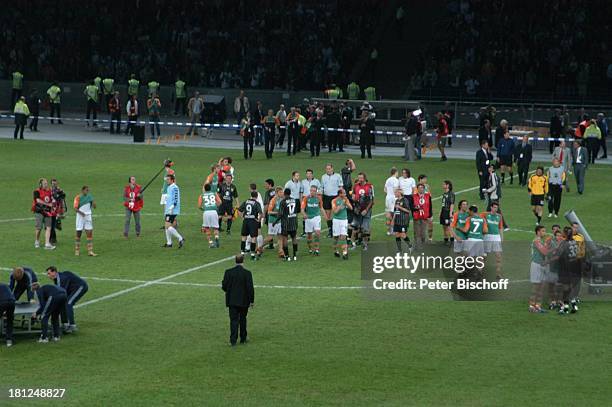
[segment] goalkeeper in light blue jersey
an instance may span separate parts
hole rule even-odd
[[[167,174],[165,178],[168,185],[165,203],[165,227],[166,243],[161,247],[168,248],[173,247],[172,241],[172,237],[175,237],[179,242],[178,249],[182,248],[184,244],[184,238],[180,235],[176,229],[176,216],[180,214],[180,190],[175,181],[175,176],[172,174]]]

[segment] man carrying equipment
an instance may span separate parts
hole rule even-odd
[[[48,285],[40,286],[39,283],[34,283],[32,287],[38,296],[39,307],[35,314],[41,318],[41,335],[38,343],[48,343],[48,329],[49,317],[52,321],[53,335],[53,341],[57,343],[60,339],[60,315],[65,311],[67,303],[67,293],[63,288],[53,285]]]
[[[338,196],[332,200],[332,227],[333,237],[335,241],[335,251],[334,255],[339,258],[341,255],[339,251],[340,249],[342,252],[342,258],[347,261],[348,257],[348,244],[347,240],[348,228],[348,210],[353,210],[353,207],[350,202],[343,187],[340,187],[338,191]]]
[[[235,186],[232,182],[232,176],[228,174],[224,178],[224,182],[219,185],[218,188],[217,193],[221,201],[218,211],[219,223],[219,228],[221,228],[224,219],[227,223],[227,227],[226,231],[228,235],[231,233],[231,229],[234,213],[234,200],[237,207],[239,205],[237,188]]]
[[[93,227],[92,212],[96,207],[96,205],[93,197],[89,192],[89,186],[83,186],[80,194],[75,197],[73,206],[76,213],[76,227],[75,250],[75,255],[80,257],[80,246],[82,233],[85,229],[87,240],[87,246],[88,256],[94,257],[98,255],[93,252]]]
[[[297,252],[298,248],[297,235],[298,214],[300,205],[298,200],[291,197],[291,190],[287,188],[283,191],[284,198],[279,205],[278,216],[274,223],[275,224],[281,223],[281,235],[283,251],[283,254],[285,261],[291,261],[288,249],[288,238],[291,237],[293,252],[293,260],[297,262]]]
[[[496,200],[491,203],[491,208],[489,212],[485,212],[481,216],[485,219],[487,227],[487,233],[484,237],[484,246],[486,254],[493,253],[495,254],[496,266],[496,279],[502,279],[503,277],[501,272],[503,232],[504,226],[503,218],[499,211],[499,204]]]
[[[203,212],[203,218],[202,231],[206,234],[210,248],[219,248],[219,219],[217,211],[221,201],[217,194],[214,192],[210,183],[205,183],[203,189],[203,191],[198,200],[198,206]],[[214,243],[212,238],[214,232]]]
[[[5,283],[0,283],[0,323],[2,323],[2,317],[6,315],[6,346],[10,348],[13,344],[13,332],[14,318],[15,302],[15,298],[9,287]]]
[[[37,276],[32,269],[25,267],[16,267],[11,274],[9,280],[9,287],[12,292],[14,296],[16,301],[18,301],[23,293],[27,291],[27,301],[32,302],[34,295],[32,289],[32,285],[38,282]]]
[[[301,210],[305,223],[304,229],[307,236],[307,242],[309,250],[309,253],[319,256],[319,248],[321,225],[321,213],[325,214],[323,207],[323,202],[321,196],[319,195],[317,186],[312,185],[309,191],[309,195],[305,195],[302,200]],[[314,234],[314,241],[313,238],[313,232]]]
[[[67,297],[66,308],[66,316],[62,315],[62,321],[65,325],[65,332],[70,333],[75,332],[77,329],[74,316],[74,305],[88,292],[88,285],[85,280],[70,271],[58,272],[56,266],[51,266],[46,269],[47,275],[53,282],[57,286],[63,288],[66,292]]]
[[[410,206],[409,199],[403,195],[403,191],[398,187],[395,192],[395,201],[393,217],[393,231],[395,235],[396,244],[399,252],[402,252],[401,242],[404,241],[409,251],[413,248],[407,235],[410,219]]]
[[[355,236],[353,236],[353,240],[363,241],[363,248],[364,252],[368,249],[368,245],[370,233],[370,226],[372,213],[372,209],[374,202],[374,189],[371,183],[369,183],[365,174],[362,172],[358,174],[357,181],[353,189],[352,198],[354,205],[354,213],[352,222],[352,226],[354,230]]]
[[[259,195],[257,191],[251,191],[250,198],[244,201],[238,209],[243,218],[241,234],[241,254],[244,254],[246,250],[246,242],[247,238],[250,238],[251,248],[256,246],[256,250],[251,250],[251,260],[260,260],[262,248],[257,246],[257,239],[260,226],[260,221],[263,211],[261,206],[257,199]]]
[[[164,215],[165,214],[165,226],[166,243],[161,247],[168,248],[172,248],[172,238],[173,236],[178,240],[179,244],[178,249],[182,248],[185,240],[175,228],[177,223],[176,218],[180,213],[181,205],[180,194],[180,190],[175,181],[175,176],[171,174],[166,176],[166,181],[168,185],[166,199]]]
[[[443,189],[443,192],[441,200],[440,223],[443,229],[444,243],[447,244],[452,244],[454,240],[451,230],[451,219],[454,215],[455,203],[455,195],[453,191],[453,186],[451,180],[445,180],[442,185]]]
[[[537,220],[536,225],[540,225],[542,217],[545,197],[548,193],[548,178],[544,174],[544,168],[540,166],[536,168],[536,173],[529,178],[528,187],[528,191],[531,198],[531,203],[532,211]]]
[[[129,233],[131,218],[133,215],[135,222],[135,228],[136,236],[139,237],[141,232],[140,213],[144,203],[141,194],[141,186],[136,183],[136,179],[134,176],[130,176],[128,185],[124,189],[123,200],[123,204],[125,208],[124,238],[128,238]]]
[[[468,209],[468,204],[466,200],[460,200],[458,206],[458,210],[453,216],[452,221],[450,226],[452,234],[454,238],[453,250],[457,254],[466,252],[466,247],[465,242],[467,239],[467,234],[463,232],[466,223],[469,216]]]

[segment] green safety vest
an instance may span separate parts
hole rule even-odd
[[[320,216],[320,204],[319,197],[317,196],[313,197],[309,196],[308,197],[306,201],[306,206],[305,211],[308,216],[309,220],[317,216]]]
[[[103,85],[104,93],[105,94],[107,95],[112,93],[113,91],[114,79],[110,78],[107,78],[102,81]]]
[[[202,194],[202,202],[203,210],[205,211],[212,210],[216,211],[217,209],[216,198],[216,194],[213,192],[205,192],[203,193]]]
[[[330,89],[327,91],[329,100],[330,99],[338,99],[340,95],[338,89],[337,91],[337,87],[336,89]]]
[[[13,89],[22,89],[22,84],[23,76],[24,75],[17,71],[12,74],[13,79],[12,86]]]
[[[157,93],[159,87],[159,83],[155,81],[150,81],[148,84],[149,94],[156,93]]]
[[[20,100],[18,100],[14,107],[14,114],[22,114],[26,116],[30,116],[30,112],[28,107],[26,103]]]
[[[352,100],[355,100],[359,98],[359,95],[360,89],[359,85],[354,82],[351,82],[347,87],[348,98]]]
[[[47,90],[47,93],[49,96],[51,103],[60,103],[60,96],[61,90],[58,86],[54,85]]]
[[[479,216],[475,215],[475,216],[470,217],[470,226],[468,232],[468,238],[473,239],[477,239],[482,240],[483,238],[484,219]]]
[[[99,90],[100,89],[101,81],[102,83],[102,78],[98,76],[99,77],[94,78],[94,82],[95,86],[97,86]]]
[[[86,86],[84,93],[90,100],[97,101],[98,97],[98,90],[97,86],[92,84],[93,85],[90,85]]]
[[[376,91],[374,87],[371,86],[364,89],[365,99],[368,101],[375,101],[376,99]]]
[[[342,89],[338,86],[337,85],[335,89],[338,93],[338,98],[343,98],[343,93]]]
[[[185,88],[185,82],[181,80],[177,80],[175,83],[175,93],[177,98],[184,98],[186,97]]]
[[[488,229],[488,234],[493,235],[499,235],[500,231],[499,227],[502,219],[500,214],[498,213],[495,214],[489,213],[486,214],[486,218]]]
[[[347,208],[345,203],[343,199],[339,198],[336,198],[335,201],[336,206],[341,208],[339,211],[333,214],[333,219],[343,220],[347,220]]]
[[[130,79],[128,82],[128,93],[130,96],[135,95],[137,96],[138,94],[139,85],[139,81],[135,79]]]

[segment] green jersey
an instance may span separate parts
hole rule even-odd
[[[102,78],[98,76],[99,77],[94,78],[94,85],[100,89],[101,81],[102,83]]]
[[[493,235],[500,235],[500,230],[503,226],[502,216],[498,213],[495,213],[487,212],[485,217],[488,228],[488,234]]]
[[[159,88],[159,83],[155,81],[150,81],[147,85],[149,90],[149,94],[157,93],[157,92]]]
[[[277,214],[273,214],[269,212],[268,213],[268,223],[271,224],[273,223],[277,220],[278,216],[277,215],[280,209],[280,205],[282,200],[281,198],[277,196],[273,198],[274,200],[274,204],[273,211]]]
[[[484,235],[485,220],[477,215],[469,217],[469,227],[467,235],[468,239],[473,239],[482,240]]]
[[[339,210],[333,214],[333,219],[343,220],[347,220],[347,208],[346,203],[343,198],[337,197],[339,198],[335,198],[333,202],[335,203],[336,207],[341,209]]]
[[[466,212],[457,212],[455,214],[453,222],[455,230],[455,234],[460,238],[463,239],[467,239],[467,234],[463,232],[463,229],[469,216],[470,215]]]
[[[545,256],[537,249],[536,244],[536,243],[540,243],[543,247],[545,244],[545,239],[543,238],[538,238],[536,237],[532,243],[531,248],[531,261],[538,264],[542,265],[543,264],[545,260]]]
[[[321,215],[320,208],[320,200],[319,196],[309,196],[304,198],[304,208],[307,215],[309,219],[314,218]]]
[[[52,85],[47,91],[47,93],[49,97],[51,103],[60,103],[60,99],[61,89],[56,85]]]
[[[108,95],[112,93],[113,92],[114,84],[114,79],[110,78],[105,78],[102,82],[103,86],[104,94]]]
[[[210,192],[206,192],[202,193],[202,209],[205,211],[217,210],[216,198],[216,194],[213,192],[208,191]]]

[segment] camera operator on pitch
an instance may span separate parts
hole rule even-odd
[[[56,230],[62,230],[62,219],[64,219],[67,208],[65,200],[66,196],[65,192],[60,188],[57,179],[53,178],[51,181],[51,187],[52,201],[54,206],[54,210],[55,214],[52,218],[51,222],[50,243],[55,246],[57,242]]]

